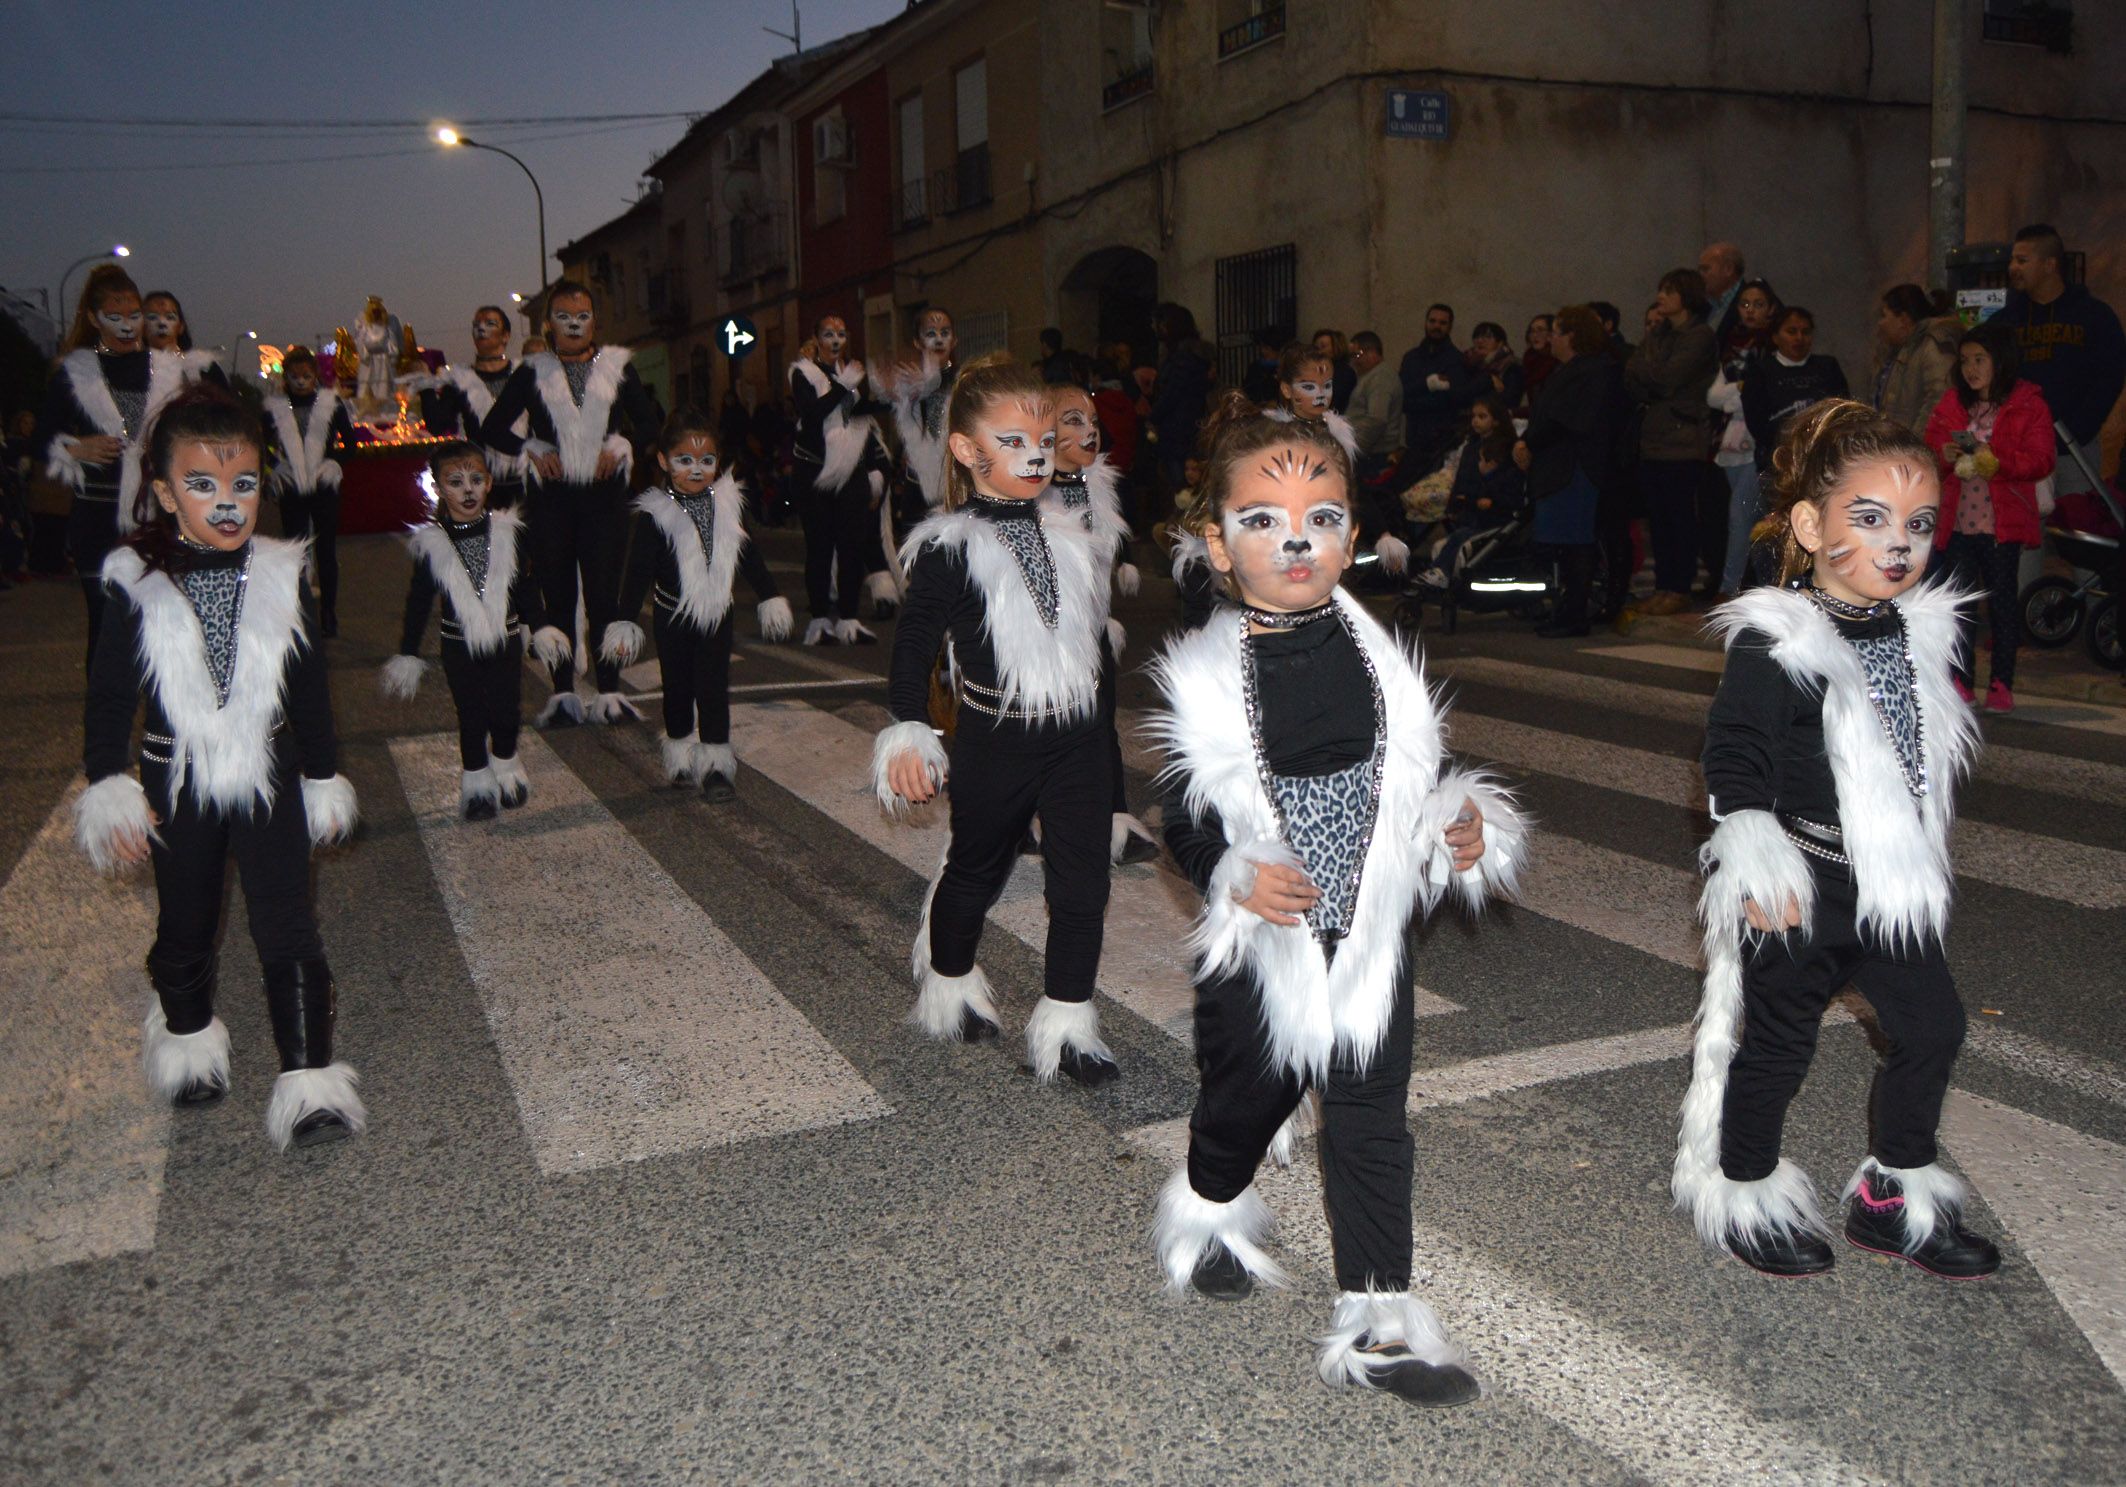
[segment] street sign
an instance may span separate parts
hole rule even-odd
[[[754,324],[743,316],[727,316],[720,324],[717,333],[721,344],[727,356],[734,361],[740,360],[751,351],[758,339]]]
[[[1450,135],[1451,100],[1449,94],[1434,91],[1390,90],[1387,94],[1386,136],[1392,138],[1445,141]]]

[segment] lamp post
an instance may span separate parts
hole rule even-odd
[[[73,272],[84,265],[106,258],[125,258],[130,256],[130,249],[120,242],[109,249],[92,253],[76,260],[63,271],[59,284],[59,291],[56,303],[55,316],[66,314],[66,285]]]
[[[503,148],[474,141],[464,136],[452,127],[444,126],[436,130],[435,139],[446,148],[458,147],[482,150],[501,155],[515,163],[533,185],[538,213],[539,251],[538,271],[535,282],[542,292],[546,281],[547,247],[543,193],[534,174],[521,158]]]

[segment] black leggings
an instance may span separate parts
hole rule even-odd
[[[616,480],[586,485],[552,482],[532,486],[526,495],[535,570],[550,623],[574,634],[580,569],[582,599],[588,624],[585,656],[596,659],[606,628],[616,617],[619,561],[624,542],[625,484]],[[620,686],[618,662],[594,661],[599,692],[617,692]],[[556,692],[573,690],[575,662],[571,658],[549,667]]]
[[[856,619],[863,581],[867,573],[867,538],[875,544],[876,524],[871,506],[868,474],[859,469],[838,490],[822,491],[813,486],[820,467],[800,460],[793,477],[799,488],[799,504],[806,545],[805,578],[811,617]]]
[[[1945,577],[1967,588],[1984,592],[1992,642],[1990,678],[2012,688],[2021,633],[2018,573],[2023,544],[1998,542],[1992,535],[1951,532],[1941,555]],[[1966,685],[1975,685],[1974,646],[1977,620],[1974,608],[1968,606],[1960,614],[1953,668]]]
[[[1644,459],[1639,468],[1639,481],[1646,503],[1649,538],[1653,550],[1656,590],[1688,594],[1693,586],[1699,556],[1698,509],[1707,463],[1699,460]]]
[[[114,493],[109,500],[77,495],[69,506],[65,548],[80,580],[85,603],[87,626],[87,669],[92,672],[106,599],[102,565],[117,541],[116,518],[117,505]]]
[[[276,771],[277,785],[271,809],[256,803],[248,815],[198,807],[185,789],[173,807],[169,800],[167,767],[143,761],[140,775],[151,804],[164,818],[150,855],[158,898],[157,936],[150,954],[150,965],[195,963],[213,954],[219,937],[227,861],[234,856],[245,898],[249,929],[262,965],[316,959],[323,954],[310,893],[310,845],[299,774],[285,745]]]
[[[457,712],[462,766],[470,773],[487,767],[491,758],[510,759],[516,756],[520,728],[523,644],[521,634],[513,632],[508,642],[496,652],[477,658],[463,643],[445,638],[440,645],[442,667]]]
[[[941,976],[962,976],[973,968],[984,921],[1010,875],[1029,825],[1038,813],[1049,923],[1045,951],[1045,995],[1060,1002],[1083,1002],[1092,997],[1102,945],[1109,884],[1111,730],[1093,723],[1059,736],[1049,730],[999,741],[995,732],[972,729],[965,709],[952,745],[949,778],[951,841],[930,909],[931,965]]]
[[[667,737],[677,740],[698,736],[704,744],[727,744],[730,730],[729,677],[735,638],[728,612],[723,623],[705,632],[658,606],[653,617],[663,694],[662,706]]]
[[[1408,1289],[1411,1268],[1414,1147],[1406,1110],[1412,1065],[1413,999],[1405,969],[1399,962],[1387,1032],[1370,1067],[1361,1070],[1345,1055],[1334,1056],[1320,1090],[1322,1113],[1320,1161],[1338,1288],[1347,1291]],[[1272,1065],[1259,993],[1249,972],[1197,982],[1193,1030],[1201,1088],[1191,1119],[1187,1167],[1191,1189],[1211,1202],[1231,1202],[1249,1186],[1278,1129],[1299,1105],[1307,1087],[1299,1075]]]
[[[328,624],[335,621],[339,571],[336,546],[342,503],[340,491],[335,487],[322,487],[307,494],[284,494],[281,501],[283,535],[291,539],[311,538],[318,581],[319,618]]]
[[[1109,748],[1111,779],[1111,816],[1129,813],[1127,797],[1125,768],[1117,720],[1118,692],[1117,661],[1104,636],[1102,642],[1102,665],[1098,709],[1105,722]]]
[[[1849,872],[1811,858],[1818,890],[1812,937],[1804,939],[1798,930],[1762,941],[1745,959],[1743,1024],[1738,1047],[1729,1067],[1722,1118],[1722,1170],[1731,1180],[1752,1181],[1771,1175],[1779,1157],[1786,1112],[1813,1059],[1822,1015],[1831,997],[1850,982],[1868,998],[1889,1047],[1871,1089],[1871,1152],[1883,1166],[1923,1167],[1937,1160],[1936,1131],[1953,1064],[1964,1038],[1967,1021],[1938,938],[1893,953],[1863,939],[1854,922],[1856,888]]]

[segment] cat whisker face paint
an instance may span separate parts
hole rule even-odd
[[[1815,555],[1818,584],[1838,597],[1868,605],[1897,597],[1918,582],[1925,572],[1940,514],[1938,476],[1903,460],[1880,460],[1854,470],[1827,498],[1820,513],[1812,506],[1797,505],[1794,515],[1797,539]]]
[[[126,350],[136,349],[142,337],[144,317],[136,301],[130,310],[103,309],[96,312],[95,321],[100,338],[105,345],[113,349]]]
[[[1316,607],[1331,594],[1350,562],[1355,528],[1345,484],[1319,452],[1297,444],[1267,448],[1234,472],[1218,528],[1207,534],[1213,568],[1233,576],[1244,602],[1259,609],[1288,612]]]
[[[568,355],[580,353],[589,347],[595,337],[595,312],[587,298],[571,295],[559,299],[550,309],[549,318],[553,333],[553,348],[557,354]]]
[[[1057,435],[1056,457],[1058,468],[1067,471],[1082,469],[1093,462],[1100,450],[1100,429],[1090,396],[1077,387],[1059,387],[1055,390]]]
[[[196,441],[180,445],[172,454],[169,479],[157,479],[153,485],[159,506],[174,515],[180,535],[195,545],[221,551],[235,551],[250,539],[256,522],[260,492],[259,449],[245,444],[213,445]]]
[[[716,479],[720,469],[720,457],[712,442],[706,435],[697,432],[688,434],[677,442],[669,452],[660,453],[660,463],[667,472],[669,488],[679,495],[697,495],[709,489]]]
[[[175,347],[183,324],[181,318],[173,312],[149,312],[144,316],[145,332],[150,349],[170,349]]]
[[[945,361],[951,360],[956,347],[956,337],[950,316],[941,311],[929,311],[923,316],[918,329],[917,342],[923,351]]]
[[[434,483],[445,512],[451,520],[462,524],[477,521],[485,512],[492,480],[484,458],[463,458],[444,466]]]
[[[1304,379],[1291,384],[1291,401],[1295,410],[1319,414],[1327,411],[1331,406],[1334,386],[1310,379]]]
[[[845,324],[837,317],[826,317],[818,324],[816,338],[829,360],[839,361],[850,340]]]
[[[1021,500],[1036,498],[1048,485],[1056,467],[1056,428],[1051,407],[1022,401],[1002,401],[976,423],[973,435],[956,433],[950,436],[952,455],[971,472],[977,490],[992,499]]]

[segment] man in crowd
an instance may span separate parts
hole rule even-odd
[[[1404,426],[1402,385],[1397,374],[1385,367],[1383,345],[1377,333],[1367,329],[1350,337],[1350,364],[1357,376],[1348,407],[1348,415],[1359,453],[1357,475],[1362,482],[1375,478],[1393,462],[1400,447]]]
[[[1741,249],[1735,243],[1723,240],[1708,244],[1701,252],[1698,262],[1698,272],[1704,281],[1708,302],[1705,319],[1715,330],[1717,345],[1726,346],[1738,319],[1737,299],[1740,285],[1745,275],[1745,260]]]
[[[2080,285],[2069,286],[2064,279],[2066,252],[2060,233],[2048,224],[2033,224],[2016,233],[2008,270],[2010,293],[1995,321],[2013,330],[2023,357],[2022,374],[2040,387],[2055,419],[2066,427],[2083,461],[2092,472],[2099,468],[2098,433],[2126,385],[2126,334],[2115,311]],[[2089,484],[2075,460],[2062,456],[2056,474],[2055,490],[2062,495],[2089,490]]]
[[[1405,426],[1403,476],[1413,482],[1435,469],[1460,434],[1459,415],[1475,397],[1462,352],[1451,342],[1455,311],[1441,302],[1427,309],[1423,340],[1403,356],[1399,371]]]

